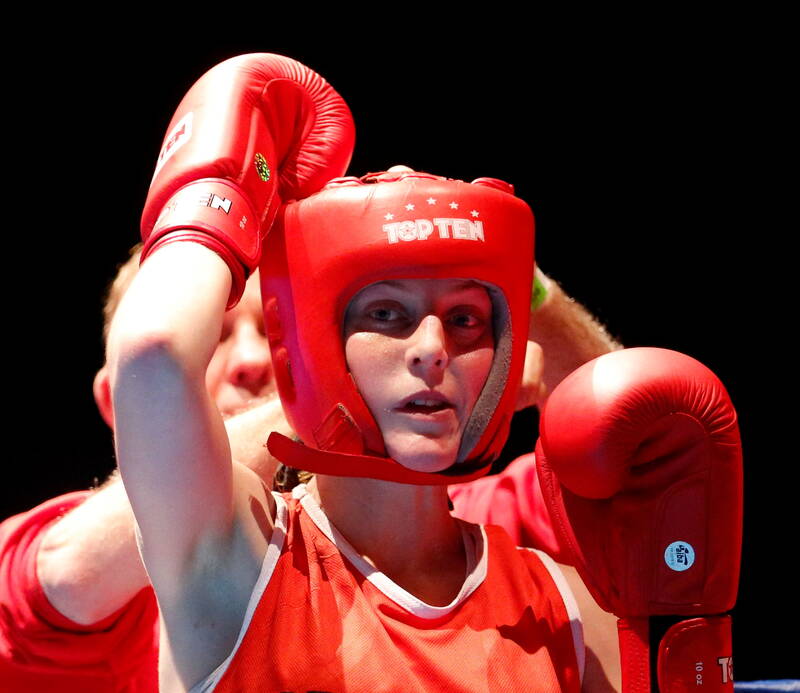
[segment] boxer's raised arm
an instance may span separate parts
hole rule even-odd
[[[271,54],[251,54],[227,60],[204,74],[181,101],[165,139],[142,216],[143,266],[120,304],[109,334],[108,362],[114,407],[118,461],[141,534],[141,551],[168,631],[173,628],[186,636],[162,656],[187,688],[210,671],[208,665],[221,661],[233,645],[271,533],[276,504],[258,476],[240,465],[234,465],[221,418],[205,388],[206,370],[221,333],[224,311],[240,301],[247,278],[260,262],[262,241],[282,200],[305,196],[345,171],[353,146],[353,124],[347,105],[322,77],[295,60]]]
[[[171,578],[176,578],[196,543],[211,533],[226,532],[232,520],[232,472],[229,447],[222,419],[205,388],[205,371],[219,340],[225,307],[231,288],[231,274],[225,262],[210,250],[196,243],[171,243],[146,261],[120,304],[109,334],[108,361],[115,416],[117,456],[123,478],[143,537],[143,555],[155,583],[161,570],[166,570]]]

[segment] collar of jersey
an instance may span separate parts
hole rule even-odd
[[[304,484],[300,484],[291,491],[293,498],[298,499],[311,520],[324,535],[335,545],[342,554],[368,581],[388,598],[410,613],[420,618],[433,619],[448,615],[467,599],[482,583],[486,577],[488,562],[487,539],[483,527],[455,518],[462,532],[467,560],[467,574],[459,592],[450,604],[443,606],[432,606],[422,601],[398,585],[364,559],[330,521],[311,495]]]

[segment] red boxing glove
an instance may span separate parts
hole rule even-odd
[[[543,492],[559,539],[599,606],[618,616],[624,692],[651,690],[651,678],[664,691],[704,690],[732,692],[730,617],[723,614],[734,606],[738,585],[742,532],[742,465],[740,437],[735,412],[724,386],[709,369],[686,355],[662,349],[640,348],[611,352],[586,364],[568,376],[551,394],[542,413],[536,460]],[[661,639],[658,633],[658,663],[651,670],[648,639],[667,620],[673,624]],[[688,619],[660,617],[699,617]]]
[[[222,257],[231,269],[233,280],[229,309],[240,299],[247,277],[258,267],[262,242],[281,201],[304,197],[318,190],[332,178],[344,175],[354,147],[354,123],[346,103],[321,76],[295,60],[265,53],[239,56],[219,64],[202,76],[185,95],[168,128],[140,223],[144,245],[142,261],[159,246],[178,240],[194,240],[212,249]]]

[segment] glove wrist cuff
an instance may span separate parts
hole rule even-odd
[[[232,289],[228,305],[229,309],[239,302],[248,276],[257,268],[260,257],[261,241],[258,218],[256,212],[243,192],[231,182],[219,179],[203,179],[188,184],[177,190],[164,206],[151,232],[145,241],[142,253],[142,263],[157,248],[176,241],[191,241],[199,243],[214,251],[226,262],[232,273]]]

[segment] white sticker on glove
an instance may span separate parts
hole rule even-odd
[[[682,541],[677,541],[670,544],[666,549],[664,555],[664,559],[668,567],[673,570],[679,572],[685,571],[691,567],[695,561],[695,552],[692,546],[688,542]]]

